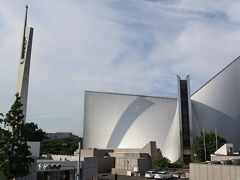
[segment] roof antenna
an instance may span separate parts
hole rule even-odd
[[[25,8],[26,8],[25,17],[24,27],[23,36],[22,46],[21,59],[23,59],[25,54],[26,44],[26,39],[25,34],[27,23],[27,17],[28,5],[26,5]]]

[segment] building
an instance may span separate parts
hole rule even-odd
[[[233,143],[236,151],[240,146],[240,131],[238,127],[240,126],[240,110],[239,112],[240,104],[240,66],[240,57],[236,59],[205,84],[191,96],[193,120],[193,137],[199,134],[203,128],[207,131],[212,131],[216,128],[219,135],[225,138],[229,142]]]
[[[55,179],[62,180],[73,180],[77,179],[78,170],[78,166],[79,166],[80,174],[80,180],[96,179],[98,178],[98,174],[97,157],[93,156],[82,157],[79,163],[79,156],[77,152],[76,153],[76,154],[71,156],[69,155],[51,155],[53,154],[44,155],[40,156],[39,151],[40,153],[40,142],[28,142],[30,152],[32,153],[32,157],[34,158],[34,162],[31,165],[30,169],[30,174],[26,176],[16,178],[16,180],[40,180],[44,179],[55,180]]]
[[[24,121],[26,121],[27,104],[28,92],[29,76],[30,70],[31,52],[32,48],[33,32],[33,28],[31,27],[27,27],[27,16],[28,6],[26,6],[25,23],[24,22],[23,36],[21,50],[20,56],[19,67],[17,82],[17,88],[16,92],[19,93],[20,98],[21,96],[21,101],[23,105],[22,108],[24,117]]]
[[[240,178],[240,157],[239,152],[235,153],[233,151],[233,144],[227,143],[229,144],[225,144],[221,147],[213,154],[211,154],[211,161],[202,163],[191,163],[190,166],[190,180],[207,180],[205,179],[212,180],[235,180]]]
[[[33,163],[32,164],[30,170],[30,174],[27,176],[16,178],[18,180],[35,180],[48,179],[53,180],[57,179],[62,180],[75,180],[77,176],[77,172],[78,162],[77,160],[71,160],[42,159],[38,159]],[[96,158],[94,157],[87,157],[89,158],[84,158],[84,160],[80,162],[80,179],[82,180],[93,179],[97,179],[98,175],[97,174],[97,167]]]
[[[188,76],[183,81],[178,75],[177,79],[178,85],[178,98],[144,96],[103,92],[85,91],[84,108],[84,121],[83,148],[140,148],[150,141],[156,141],[157,146],[160,150],[162,155],[168,158],[173,162],[180,158],[186,163],[191,162],[191,147],[194,137],[200,134],[203,128],[207,131],[214,131],[216,128],[219,135],[224,137],[228,141],[234,143],[237,150],[240,146],[240,131],[238,127],[240,126],[240,79],[240,58],[237,58],[210,80],[191,95],[190,92],[190,81]]]
[[[163,156],[167,157],[172,161],[177,161],[181,157],[189,162],[191,158],[190,153],[191,140],[190,135],[190,123],[189,108],[192,107],[188,105],[189,101],[189,76],[186,80],[182,80],[178,76],[180,99],[175,98],[157,97],[108,93],[85,91],[85,98],[84,121],[84,127],[83,144],[84,148],[131,148],[141,148],[151,141],[155,141]],[[185,130],[180,134],[180,126]],[[183,119],[183,123],[179,121]],[[181,141],[182,137],[185,141]]]
[[[46,133],[47,137],[51,139],[58,139],[62,138],[73,137],[73,133],[69,132],[57,132],[55,133]]]
[[[80,151],[81,156],[81,160],[85,160],[83,159],[90,157],[88,158],[94,157],[96,158],[97,170],[98,173],[110,173],[115,164],[115,158],[110,156],[110,152],[111,153],[115,150],[111,149],[100,149],[94,148],[92,149],[81,149],[81,153]],[[75,154],[79,152],[78,149],[75,153]]]
[[[110,153],[109,152],[110,156],[115,158],[115,165],[113,169],[112,167],[112,174],[116,174],[115,173],[123,175],[129,175],[142,176],[146,173],[145,172],[152,168],[153,166],[154,161],[158,159],[159,155],[158,149],[156,147],[156,142],[150,142],[143,147],[144,148],[136,149],[114,149],[114,152]]]
[[[127,175],[128,171],[131,174],[135,173],[135,175],[142,175],[148,170],[153,167],[153,162],[158,159],[159,151],[156,146],[156,142],[148,142],[144,147],[140,148],[125,149],[125,148],[121,149],[117,148],[118,149],[99,149],[95,148],[91,149],[81,149],[81,160],[83,160],[88,157],[91,158],[91,157],[95,157],[96,158],[97,170],[98,173],[110,173],[114,174],[116,173],[120,175]],[[78,149],[74,154],[78,154]]]
[[[97,148],[101,149],[106,148],[114,149],[121,148],[126,148],[130,149],[135,148],[142,148],[150,141],[156,141],[158,147],[164,155],[170,157],[173,161],[178,159],[180,155],[180,142],[178,138],[171,139],[175,137],[179,137],[179,132],[177,131],[179,128],[177,108],[177,99],[171,98],[163,98],[144,96],[127,95],[123,94],[104,93],[85,91],[85,98],[84,121],[83,145],[84,149],[91,148]]]
[[[54,179],[62,180],[75,180],[77,176],[78,161],[76,156],[76,160],[67,160],[61,159],[63,160],[55,159],[56,155],[55,158],[51,160],[48,159],[42,160],[41,159],[37,160],[36,165],[37,168],[34,170],[36,170],[37,180],[44,179],[56,180]],[[88,157],[81,161],[80,162],[80,179],[83,180],[93,179],[97,179],[98,175],[97,174],[97,168],[96,157]],[[44,168],[50,165],[60,165],[60,167],[58,170],[57,168],[53,169],[49,168],[50,169]],[[57,156],[61,158],[61,155]]]

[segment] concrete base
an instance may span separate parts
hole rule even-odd
[[[205,164],[191,163],[190,166],[190,180],[235,180],[239,178],[240,178],[240,166],[232,165],[223,165],[209,164]]]
[[[112,168],[112,174],[116,174],[117,173],[119,175],[125,175],[126,177],[127,173],[127,170],[122,169]]]

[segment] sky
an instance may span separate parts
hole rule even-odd
[[[70,132],[82,136],[83,125],[84,95],[84,90],[134,94],[156,96],[177,97],[177,86],[176,75],[180,75],[184,79],[189,73],[191,78],[191,92],[195,91],[222,69],[240,55],[240,0],[213,0],[209,1],[195,0],[67,0],[43,0],[39,1],[29,0],[0,0],[0,112],[7,113],[14,100],[16,91],[16,84],[25,11],[25,4],[29,5],[28,26],[34,27],[33,43],[30,72],[27,117],[27,122],[34,122],[46,132]]]

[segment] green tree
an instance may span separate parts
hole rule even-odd
[[[179,160],[173,163],[170,163],[168,167],[171,168],[180,169],[184,168],[185,165],[183,161],[179,159]]]
[[[169,167],[170,161],[168,158],[164,157],[163,157],[159,159],[154,162],[154,165],[160,170],[161,170],[165,169]]]
[[[204,146],[204,137],[202,132],[201,131],[201,135],[196,137],[196,138],[193,144],[192,149],[192,153],[195,154],[196,154],[196,160],[199,162],[205,161]],[[205,132],[205,136],[206,152],[206,160],[210,160],[210,154],[213,154],[216,150],[216,137],[214,132]],[[228,142],[222,137],[220,136],[217,136],[218,147],[220,147],[226,143]]]
[[[41,146],[40,153],[43,154],[57,154],[68,155],[72,155],[74,152],[78,147],[79,140],[81,142],[82,142],[82,138],[75,136],[74,137],[70,137],[58,139],[48,139],[44,140],[41,142]]]
[[[21,133],[23,133],[23,137],[24,135],[27,139],[27,141],[40,141],[40,142],[44,140],[45,139],[47,139],[46,132],[42,131],[44,130],[38,128],[38,125],[32,122],[30,123],[25,123],[24,125],[25,131]]]
[[[0,122],[0,175],[2,179],[7,180],[28,175],[29,173],[29,168],[33,159],[29,156],[31,156],[31,152],[29,151],[26,139],[27,139],[23,132],[25,131],[24,120],[23,121],[24,116],[21,108],[22,106],[19,95],[16,93],[16,98],[14,103],[11,107],[10,111],[6,114],[5,118],[1,113]]]

